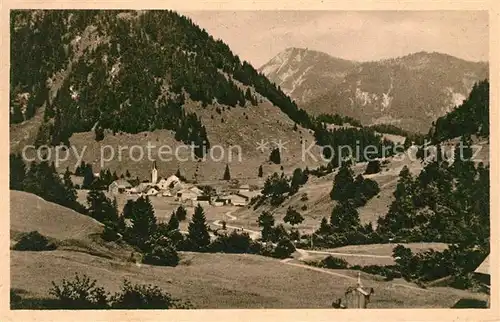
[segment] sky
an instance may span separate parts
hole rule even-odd
[[[260,67],[281,51],[290,47],[306,48],[327,53],[335,57],[359,61],[370,61],[398,57],[421,51],[446,53],[463,59],[474,61],[488,61],[488,48],[489,40],[487,11],[192,11],[180,13],[189,17],[217,39],[222,39],[241,59],[249,61],[256,68]]]

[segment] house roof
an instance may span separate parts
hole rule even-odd
[[[127,181],[123,179],[120,179],[113,181],[112,184],[115,184],[119,186],[130,187],[132,187],[132,185]]]
[[[229,199],[233,199],[238,198],[246,200],[248,200],[248,197],[242,195],[237,193],[238,194],[232,194],[226,197]]]
[[[197,195],[195,192],[189,189],[182,189],[176,192],[179,193],[186,194]]]
[[[490,275],[489,264],[489,254],[482,263],[478,266],[474,272],[477,273],[481,274]]]
[[[189,189],[191,191],[199,195],[203,194],[203,191],[200,189],[196,187],[193,187]]]
[[[172,175],[168,177],[167,180],[176,181],[180,181],[180,180],[176,175]]]
[[[148,188],[152,186],[152,184],[150,183],[140,183],[136,188],[137,191],[139,192],[143,192],[148,189]]]

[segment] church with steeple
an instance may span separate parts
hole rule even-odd
[[[156,161],[153,161],[153,166],[151,172],[151,184],[155,185],[157,183],[158,179],[158,170],[156,165]]]

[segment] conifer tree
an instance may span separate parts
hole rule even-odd
[[[175,214],[178,221],[182,221],[186,220],[187,216],[187,211],[181,204],[176,210]]]
[[[93,183],[95,178],[93,173],[92,166],[89,164],[88,163],[86,167],[84,170],[84,177],[82,185],[83,190],[84,189],[90,189]]]
[[[89,204],[89,208],[87,210],[89,215],[95,219],[107,225],[113,226],[117,224],[118,218],[118,212],[116,207],[110,199],[105,196],[103,192],[95,189],[91,189],[87,197],[87,203]]]
[[[147,242],[151,236],[153,236],[156,230],[157,226],[156,218],[155,216],[153,207],[148,197],[139,197],[133,204],[131,211],[130,219],[132,223],[132,227],[127,231],[127,239],[133,244],[137,246],[143,250],[146,250]]]
[[[328,223],[327,219],[324,216],[321,221],[319,229],[317,230],[317,234],[322,235],[327,235],[331,233],[331,227]]]
[[[10,164],[10,178],[9,185],[10,189],[17,190],[23,190],[23,183],[25,179],[26,175],[26,167],[21,155],[19,154],[10,154],[9,158]]]
[[[20,107],[19,104],[14,104],[13,107],[13,111],[10,115],[10,123],[17,124],[15,123],[20,123],[24,121],[24,117]]]
[[[274,217],[273,216],[270,212],[266,211],[264,211],[258,218],[257,222],[258,222],[259,227],[263,228],[262,229],[261,236],[262,234],[262,239],[263,241],[267,241],[271,239],[272,237],[273,227],[275,223]]]
[[[71,174],[68,167],[66,170],[63,177],[63,183],[65,187],[65,198],[68,202],[69,203],[75,203],[77,199],[77,195],[76,190],[73,183],[71,179]]]
[[[345,201],[347,202],[342,202],[336,205],[331,214],[330,224],[334,232],[345,232],[352,231],[357,229],[361,226],[360,224],[359,215],[357,211],[350,201]]]
[[[271,151],[269,159],[270,161],[276,164],[280,164],[281,162],[280,150],[277,148],[276,148]]]
[[[354,188],[353,183],[354,183],[353,176],[354,174],[350,166],[350,162],[344,162],[340,168],[334,179],[333,186],[331,191],[330,196],[332,200],[345,201],[353,197],[354,193],[353,188]]]
[[[263,170],[262,165],[260,165],[258,171],[258,177],[263,177]]]
[[[231,178],[229,166],[227,163],[226,166],[223,177],[223,180],[229,181]]]
[[[193,215],[192,220],[189,224],[188,229],[188,238],[195,250],[202,251],[206,249],[210,243],[210,237],[207,226],[206,222],[206,218],[202,206],[198,204],[195,210]]]
[[[293,226],[297,225],[303,222],[304,218],[298,211],[290,207],[289,207],[283,220],[284,220],[284,222],[288,223]]]
[[[172,212],[171,216],[167,225],[167,230],[170,231],[174,230],[179,229],[179,221],[175,212]]]

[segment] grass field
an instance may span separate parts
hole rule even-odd
[[[153,196],[149,198],[154,209],[156,218],[158,222],[168,222],[173,211],[175,211],[181,204],[187,209],[187,220],[180,222],[180,230],[186,230],[189,223],[194,212],[194,207],[190,205],[184,204],[174,200],[172,197],[159,197]],[[210,222],[217,220],[223,220],[225,213],[234,211],[238,209],[238,207],[226,205],[228,206],[217,207],[209,205],[203,207],[207,221]],[[115,196],[111,196],[106,193],[111,199],[116,198],[119,212],[121,213],[126,202],[131,199],[134,200],[138,197],[133,195],[120,194]],[[81,204],[86,204],[86,201],[88,190],[77,190],[78,200]]]
[[[54,251],[36,252],[11,250],[11,287],[25,299],[45,299],[50,297],[48,292],[52,281],[59,282],[64,278],[71,278],[76,273],[85,274],[96,280],[110,292],[116,292],[125,278],[137,283],[158,285],[176,297],[191,301],[198,308],[328,308],[333,300],[343,296],[346,287],[353,286],[358,272],[346,270],[315,270],[295,260],[290,262],[255,255],[210,254],[181,252],[181,263],[176,267],[162,267],[138,264],[126,261],[133,250],[125,245],[104,242],[98,236],[103,226],[90,218],[60,206],[45,201],[29,193],[11,191],[11,230],[19,233],[36,230],[57,241],[59,248]],[[420,289],[403,281],[382,281],[377,277],[362,273],[362,279],[367,287],[373,287],[376,293],[370,306],[383,308],[412,307],[451,307],[460,297],[485,299],[486,295],[445,288]],[[331,251],[359,253],[353,258],[364,258],[358,254],[386,254],[391,247],[384,245],[364,245],[366,246],[337,248]],[[207,217],[213,215],[207,212]]]
[[[345,252],[355,254],[384,255],[391,256],[393,248],[399,244],[372,244],[370,245],[352,245],[329,249],[326,251],[339,252]],[[442,251],[448,248],[448,245],[444,243],[405,243],[404,246],[411,249],[414,252],[419,252],[431,249],[433,249],[436,251]]]
[[[76,212],[67,208],[47,201],[35,195],[20,191],[16,191],[10,190],[10,233],[11,245],[13,245],[21,234],[32,231],[37,231],[56,243],[59,249],[87,253],[109,258],[117,258],[126,259],[132,251],[131,247],[125,244],[110,243],[106,243],[99,237],[104,228],[102,224],[92,218]]]
[[[56,250],[51,252],[11,252],[11,287],[25,292],[24,298],[46,298],[52,281],[60,282],[64,278],[70,278],[77,272],[86,274],[92,278],[97,279],[101,285],[111,292],[117,291],[123,279],[127,278],[133,282],[158,285],[176,297],[192,301],[196,308],[328,308],[333,300],[343,296],[346,287],[355,285],[355,277],[357,273],[344,270],[333,270],[346,277],[331,275],[283,263],[278,260],[254,255],[183,253],[181,265],[174,267],[159,267],[135,264],[107,259],[86,254]],[[483,295],[448,289],[434,289],[428,290],[418,289],[399,281],[393,283],[380,281],[364,273],[362,277],[366,287],[374,287],[375,291],[370,308],[427,307],[450,307],[461,297],[485,298]]]
[[[346,260],[349,265],[359,265],[361,266],[376,265],[382,266],[387,265],[392,265],[395,263],[392,255],[393,248],[399,244],[369,244],[367,245],[352,245],[328,249],[323,249],[315,253],[309,254],[307,260],[318,260],[326,257],[328,252],[333,254],[332,256]],[[436,251],[442,251],[448,248],[448,245],[444,243],[405,243],[401,245],[411,249],[415,253],[433,249]]]

